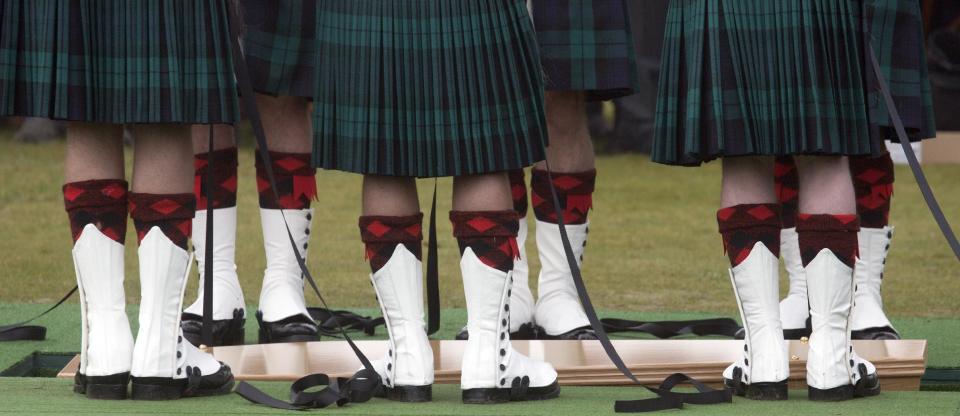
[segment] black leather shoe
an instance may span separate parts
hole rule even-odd
[[[187,378],[178,379],[159,377],[131,377],[131,398],[135,400],[169,400],[190,397],[198,397],[228,394],[232,391],[235,381],[231,370],[228,365],[221,363],[220,369],[215,373],[204,376],[200,374],[200,368],[186,366]]]
[[[588,326],[576,328],[561,334],[555,335],[551,335],[543,331],[538,334],[538,339],[547,340],[597,340],[598,338],[594,330]]]
[[[516,331],[510,333],[510,340],[536,340],[542,332],[542,328],[530,322],[524,324]],[[457,334],[455,337],[456,340],[467,340],[469,337],[469,333],[465,325]]]
[[[259,343],[263,344],[270,343],[298,342],[319,341],[320,337],[317,324],[311,319],[301,315],[296,315],[274,322],[269,322],[263,321],[262,312],[258,311],[256,315],[260,327],[258,337]]]
[[[849,385],[841,386],[829,389],[818,389],[808,386],[808,398],[812,401],[842,401],[856,398],[876,396],[881,392],[880,381],[877,372],[868,375],[865,364],[860,364],[857,369],[861,377],[855,385]]]
[[[212,320],[212,346],[220,346],[243,345],[245,337],[245,321],[243,309],[235,309],[233,313],[233,318],[225,320]],[[194,345],[197,346],[204,344],[201,340],[202,322],[202,317],[191,313],[183,313],[181,316],[181,326],[184,337]]]
[[[130,377],[130,373],[126,372],[104,376],[86,376],[78,372],[75,375],[74,392],[86,395],[89,399],[121,400],[127,398],[127,388]]]
[[[885,326],[883,327],[873,327],[860,330],[855,330],[851,331],[851,339],[858,340],[898,340],[902,338],[896,330],[889,326]]]
[[[803,328],[783,329],[784,339],[789,340],[798,340],[804,337],[808,338],[811,334],[812,330],[811,321],[810,317],[808,317],[805,322],[805,326]],[[741,336],[736,339],[743,339]]]

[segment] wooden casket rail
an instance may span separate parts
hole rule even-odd
[[[335,376],[350,376],[361,366],[344,341],[321,341],[306,343],[271,344],[217,347],[212,350],[216,358],[230,365],[238,380],[291,381],[308,374],[322,372]],[[655,385],[672,373],[682,372],[716,387],[721,386],[721,371],[742,354],[743,342],[734,340],[615,340],[614,345],[630,369],[642,382]],[[514,347],[523,354],[552,363],[558,371],[560,383],[564,385],[629,385],[631,381],[620,374],[606,356],[598,341],[513,341]],[[883,390],[918,390],[926,361],[926,340],[894,340],[890,341],[853,341],[858,354],[877,365]],[[465,341],[444,340],[432,342],[434,352],[437,383],[459,383],[461,358]],[[788,341],[791,358],[791,388],[805,389],[805,363],[808,347],[803,341]],[[357,341],[357,345],[371,360],[386,355],[387,341]],[[59,377],[73,377],[80,359],[75,358],[60,372]]]

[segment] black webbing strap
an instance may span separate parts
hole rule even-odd
[[[372,396],[381,385],[381,381],[369,360],[359,349],[342,326],[337,325],[341,336],[348,344],[364,368],[351,377],[332,379],[323,374],[313,374],[300,379],[291,388],[291,402],[286,402],[273,398],[245,382],[238,383],[235,392],[249,401],[271,407],[290,410],[299,410],[313,408],[321,408],[334,404],[342,406],[352,401],[359,402]],[[257,154],[263,164],[274,200],[279,201],[279,197],[266,138],[255,100],[255,93],[252,87],[240,42],[241,37],[240,16],[236,2],[227,2],[229,9],[229,20],[231,49],[236,78],[240,91],[241,104],[251,124],[257,144]],[[285,226],[289,242],[302,274],[324,307],[330,309],[320,291],[305,262],[296,244],[282,209],[281,216]],[[326,384],[327,387],[318,392],[306,393],[306,389]]]
[[[427,331],[428,335],[432,335],[438,331],[440,327],[440,313],[438,263],[438,249],[436,223],[437,187],[437,181],[435,178],[429,222],[427,264],[426,285],[428,309],[428,326]]]
[[[78,290],[78,286],[74,286],[57,302],[43,312],[27,320],[17,323],[8,325],[0,326],[0,341],[20,341],[27,340],[40,341],[45,339],[46,332],[46,328],[42,326],[32,325],[27,324],[47,314],[57,308],[73,295]]]
[[[661,339],[666,339],[684,335],[736,337],[736,333],[742,328],[736,321],[730,318],[715,318],[696,320],[666,321],[641,321],[613,318],[604,318],[599,320],[607,333],[632,332],[649,334]]]
[[[960,261],[960,244],[936,199],[914,152],[890,92],[888,84],[884,78],[876,54],[871,46],[868,50],[874,73],[877,77],[880,90],[883,97],[890,117],[904,153],[923,197],[930,211],[956,258]]]
[[[713,318],[697,320],[665,321],[641,321],[613,318],[602,318],[600,321],[607,333],[641,333],[651,335],[661,339],[666,339],[684,335],[707,336],[720,336],[734,338],[742,328],[735,320],[728,318]],[[386,324],[383,317],[364,316],[348,310],[333,310],[317,307],[307,307],[310,316],[317,322],[321,336],[340,338],[339,327],[343,327],[348,333],[361,332],[369,336],[375,335],[377,327]]]
[[[203,282],[204,296],[203,294],[201,337],[202,343],[208,346],[214,345],[212,332],[213,284],[213,256],[214,250],[213,221],[214,213],[213,192],[214,182],[212,166],[215,166],[214,155],[214,127],[210,123],[208,131],[207,173],[203,179],[204,188],[203,193],[206,200],[205,247],[204,259],[205,263],[203,272],[205,277]]]
[[[362,332],[367,335],[375,335],[376,327],[386,324],[383,317],[377,317],[363,316],[347,310],[332,310],[324,308],[314,307],[308,307],[307,309],[313,320],[317,322],[319,332],[322,336],[335,337],[339,337],[341,327],[348,332]]]
[[[732,401],[732,393],[726,389],[718,390],[705,385],[690,377],[679,373],[671,375],[657,389],[643,385],[639,380],[627,367],[612,344],[603,325],[600,321],[587,291],[566,231],[563,211],[553,181],[549,161],[545,160],[552,201],[555,209],[561,240],[574,283],[582,305],[592,328],[595,332],[600,343],[608,357],[622,374],[638,385],[659,396],[655,398],[624,401],[616,401],[614,411],[624,413],[637,413],[682,408],[683,403],[702,404],[712,404]],[[674,393],[671,388],[681,383],[690,383],[697,389],[697,393]]]
[[[370,400],[380,385],[379,376],[364,369],[360,371],[350,378],[339,378],[332,380],[325,374],[313,374],[305,376],[297,380],[291,385],[290,401],[284,401],[273,397],[245,382],[240,382],[235,389],[236,393],[251,402],[283,410],[302,410],[324,408],[334,404],[341,406],[351,403],[362,403]],[[318,392],[308,392],[307,390],[321,386],[328,386]]]

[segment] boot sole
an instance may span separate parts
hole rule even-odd
[[[508,388],[481,388],[462,390],[462,400],[464,404],[493,404],[504,403],[512,401],[532,401],[553,399],[558,397],[560,392],[560,386],[556,380],[552,384],[542,387],[529,387],[522,396],[516,396],[512,394],[512,389]]]
[[[168,400],[172,400],[189,397],[200,397],[222,395],[231,393],[235,382],[232,378],[227,382],[220,386],[212,388],[196,389],[187,393],[187,383],[186,379],[163,379],[153,382],[139,382],[135,377],[131,385],[131,393],[130,398],[134,400],[157,401]]]
[[[878,376],[874,373],[861,378],[857,385],[846,385],[828,389],[819,389],[808,385],[808,398],[812,401],[843,401],[857,398],[870,397],[879,395],[881,390]]]
[[[180,382],[175,382],[171,379],[171,384],[162,384],[142,383],[135,381],[131,383],[131,399],[136,400],[147,400],[151,401],[166,400],[172,400],[182,398],[186,385],[186,380],[184,379]]]
[[[432,385],[426,385],[424,386],[406,386],[384,387],[381,397],[385,398],[392,401],[405,402],[411,403],[428,402],[432,401]]]
[[[842,401],[852,399],[854,396],[854,385],[846,385],[828,389],[820,389],[808,386],[808,398],[812,401],[821,401],[825,402],[836,401]]]
[[[731,391],[736,395],[752,400],[767,401],[774,401],[787,400],[789,395],[788,385],[787,380],[776,382],[766,382],[746,384],[740,383],[735,383],[729,379],[724,379],[724,384],[726,389]]]
[[[75,379],[74,392],[86,395],[86,398],[102,400],[123,400],[128,398],[127,390],[129,377],[129,373],[120,373],[107,376],[85,376],[78,374]]]
[[[86,397],[91,399],[108,400],[126,400],[128,395],[126,383],[122,385],[116,384],[87,384],[85,390]]]

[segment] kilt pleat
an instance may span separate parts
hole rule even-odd
[[[238,117],[237,97],[230,52],[226,2],[222,0],[187,1],[159,0],[0,0],[0,98],[0,115],[44,117],[64,120],[109,123],[233,123]]]
[[[423,177],[434,177],[479,174],[521,168],[543,159],[546,136],[539,57],[530,18],[523,0],[356,0],[350,1],[320,0],[317,15],[318,60],[314,108],[314,162],[318,167],[368,174]]]
[[[558,91],[585,91],[587,101],[608,100],[634,94],[638,88],[637,70],[626,0],[531,0],[531,9],[540,49],[546,89]]]
[[[924,47],[921,10],[916,0],[865,0],[864,10],[867,38],[875,53],[883,75],[889,85],[896,107],[911,141],[934,137],[936,132],[931,91]],[[872,71],[867,71],[868,101],[874,129],[873,134],[882,139],[898,141],[885,104],[879,89],[878,80]]]
[[[244,51],[252,85],[257,92],[278,96],[297,96],[312,99],[315,72],[315,50],[316,0],[242,0],[245,26],[244,41]]]
[[[867,155],[882,152],[882,140],[890,137],[889,123],[865,48],[874,48],[897,97],[898,108],[910,130],[912,141],[933,136],[932,113],[922,46],[922,30],[917,0],[778,0],[762,1],[674,0],[669,7],[662,60],[652,160],[665,164],[696,165],[719,157],[749,155]]]

